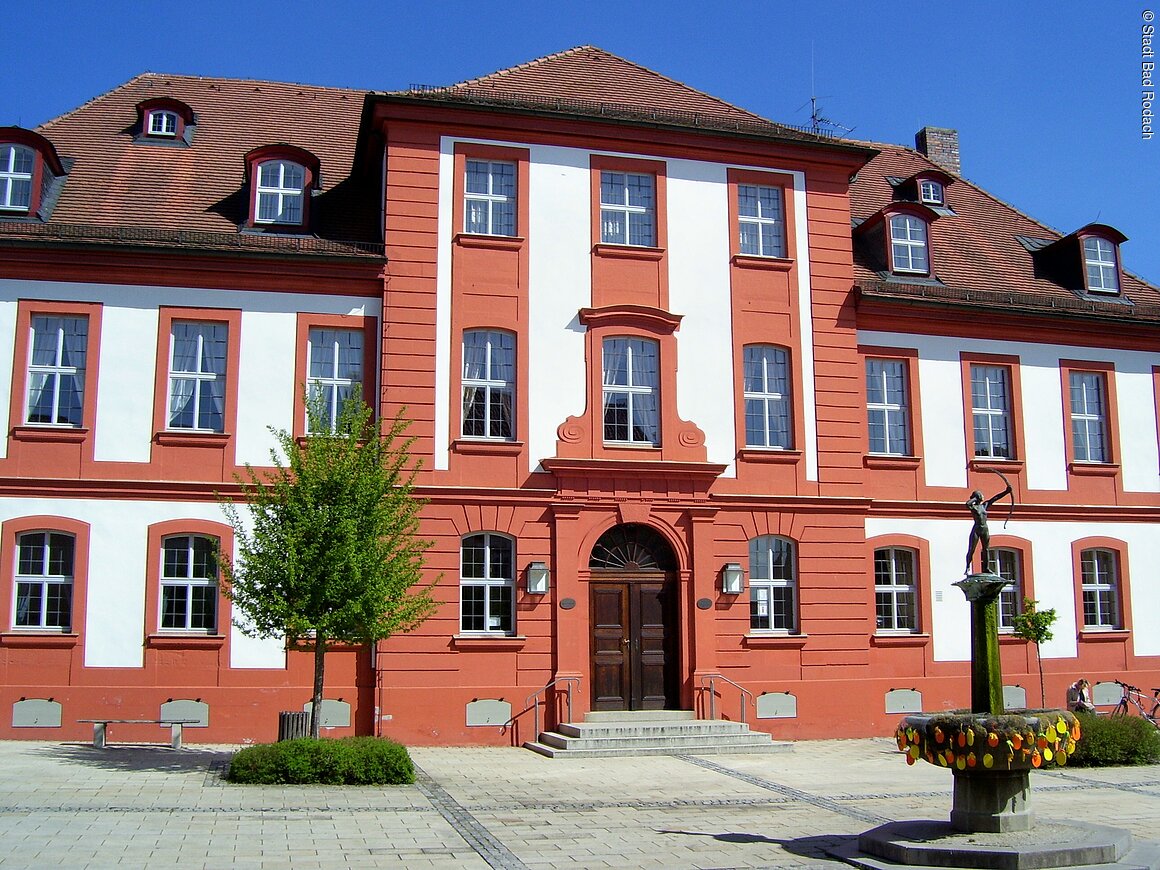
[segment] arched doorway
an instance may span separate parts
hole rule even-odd
[[[643,524],[623,524],[610,529],[595,543],[590,558],[590,606],[592,710],[644,710],[673,709],[679,706],[679,657],[678,653],[676,560],[669,544],[658,532]]]

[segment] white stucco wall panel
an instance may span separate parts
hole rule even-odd
[[[1118,406],[1117,427],[1123,483],[1127,492],[1160,492],[1160,450],[1157,446],[1157,411],[1151,375],[1152,366],[1160,364],[1160,354],[1073,346],[866,331],[857,334],[861,344],[914,349],[918,351],[923,442],[927,457],[925,464],[928,485],[965,486],[966,451],[962,377],[958,362],[961,352],[1001,354],[1019,357],[1025,443],[1022,448],[1029,490],[1062,491],[1067,489],[1066,441],[1070,434],[1059,360],[1064,359],[1114,364]]]
[[[1160,655],[1160,587],[1150,579],[1151,567],[1160,563],[1160,537],[1155,526],[1141,523],[1055,522],[1021,522],[1017,517],[1003,530],[1001,521],[992,523],[992,534],[1008,534],[1031,542],[1030,555],[1035,597],[1043,608],[1055,608],[1058,618],[1053,639],[1042,646],[1043,658],[1075,658],[1078,654],[1079,617],[1076,612],[1072,542],[1088,537],[1102,536],[1124,541],[1128,546],[1128,581],[1131,600],[1132,643],[1136,656]],[[934,659],[940,661],[965,661],[970,659],[970,612],[964,594],[952,584],[961,578],[971,524],[970,520],[873,518],[866,520],[866,538],[892,534],[912,535],[930,542],[929,590],[932,601],[932,633]]]
[[[18,306],[16,300],[3,295],[0,299],[0,365],[7,368],[9,377],[0,377],[0,458],[7,458],[8,435],[11,425],[9,417],[12,383],[11,373],[15,365],[14,354],[15,331]],[[10,282],[0,282],[0,292],[8,292]]]
[[[303,389],[295,380],[297,315],[293,312],[274,313],[243,311],[240,342],[236,447],[236,464],[269,465],[273,440],[267,427],[288,431],[293,429],[293,400]]]

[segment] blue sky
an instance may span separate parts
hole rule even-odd
[[[955,127],[960,133],[964,176],[1047,225],[1066,232],[1096,220],[1116,226],[1130,238],[1122,252],[1126,269],[1160,284],[1160,211],[1157,207],[1160,137],[1141,138],[1141,41],[1145,12],[1160,11],[1160,0],[945,3],[751,2],[558,2],[514,0],[490,6],[453,0],[436,3],[339,0],[332,2],[98,2],[42,2],[10,3],[3,16],[8,37],[0,61],[0,124],[35,126],[144,71],[264,79],[381,90],[454,83],[582,44],[593,44],[779,122],[808,124],[810,91],[819,95],[824,115],[850,128],[854,138],[913,145],[913,134],[924,125]]]

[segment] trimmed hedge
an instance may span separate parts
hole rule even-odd
[[[1110,717],[1077,712],[1081,724],[1082,738],[1078,743],[1077,750],[1069,759],[1070,764],[1076,766],[1113,766],[1154,764],[1160,761],[1160,731],[1148,721],[1138,716]]]
[[[305,738],[247,747],[234,755],[226,777],[230,782],[250,784],[304,784],[313,783],[350,785],[409,784],[414,782],[414,767],[406,748],[390,740],[372,737],[349,737],[338,739],[319,739]]]

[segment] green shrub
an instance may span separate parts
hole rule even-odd
[[[226,776],[230,782],[252,784],[408,784],[414,782],[414,767],[405,747],[390,740],[371,737],[351,737],[339,739],[316,739],[306,738],[252,746],[235,753]]]
[[[1145,719],[1135,716],[1112,717],[1078,713],[1082,735],[1076,751],[1069,757],[1069,764],[1079,766],[1106,766],[1150,764],[1160,762],[1160,731]]]

